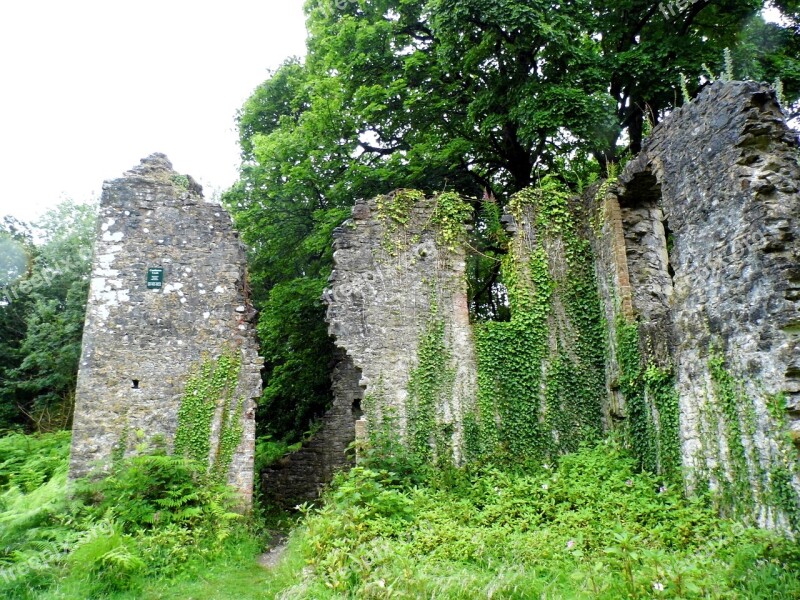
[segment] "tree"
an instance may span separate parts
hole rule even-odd
[[[9,290],[7,297],[11,300],[0,308],[0,343],[10,349],[9,358],[0,368],[0,397],[7,425],[24,422],[27,426],[42,429],[65,427],[69,424],[74,396],[88,291],[96,207],[67,201],[47,213],[34,227],[41,242],[36,246],[28,275]]]
[[[292,425],[294,433],[328,402],[318,371],[314,385],[295,386],[302,361],[313,371],[330,360],[332,346],[324,334],[323,307],[311,290],[321,289],[331,268],[330,235],[354,201],[404,187],[430,192],[452,190],[474,199],[480,221],[472,244],[480,250],[470,266],[471,304],[475,318],[503,317],[496,256],[504,251],[496,215],[511,195],[549,173],[572,184],[603,174],[609,165],[640,149],[648,121],[656,124],[678,103],[680,73],[687,75],[695,92],[702,84],[704,67],[721,72],[724,48],[732,48],[741,76],[782,77],[790,104],[800,97],[796,38],[797,0],[777,3],[791,18],[789,25],[766,24],[761,17],[762,0],[697,0],[667,19],[653,0],[583,0],[555,4],[547,0],[360,0],[331,11],[330,0],[307,0],[308,54],[304,63],[290,59],[256,90],[239,114],[243,164],[240,181],[224,198],[251,248],[251,270],[256,301],[263,314],[259,331],[268,357],[265,404],[283,411],[302,406],[302,417]],[[309,342],[302,360],[294,353],[303,334]],[[481,207],[483,197],[498,199]],[[291,317],[303,313],[300,326]],[[306,319],[317,314],[317,325]],[[290,296],[298,302],[280,302]]]

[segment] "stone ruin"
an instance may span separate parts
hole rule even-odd
[[[449,364],[453,379],[451,388],[436,409],[436,424],[446,435],[455,460],[460,463],[463,453],[463,418],[465,410],[475,404],[475,362],[468,308],[464,248],[447,249],[437,242],[435,229],[429,225],[436,199],[426,199],[415,204],[402,231],[394,231],[393,225],[379,214],[378,204],[393,202],[402,191],[388,196],[355,203],[351,218],[334,231],[334,269],[324,298],[328,305],[329,330],[340,349],[338,364],[333,373],[334,402],[316,436],[300,450],[267,470],[262,478],[264,493],[286,504],[314,499],[335,471],[353,463],[353,455],[344,452],[355,441],[357,429],[362,432],[390,419],[392,429],[405,439],[409,428],[409,411],[415,408],[409,400],[409,383],[417,363],[418,345],[426,329],[435,321],[443,327],[446,346],[451,352]]]
[[[203,200],[202,189],[192,178],[175,173],[165,155],[154,153],[119,179],[104,183],[78,379],[70,469],[72,479],[108,469],[114,455],[131,454],[138,443],[162,436],[169,447],[173,442],[184,385],[191,371],[206,357],[213,358],[231,350],[242,358],[235,400],[244,399],[241,423],[244,432],[229,469],[229,482],[240,492],[245,503],[251,503],[255,436],[255,400],[260,396],[262,359],[258,352],[246,280],[246,254],[227,212],[217,203]],[[217,447],[223,406],[218,407],[212,428],[212,451]]]
[[[636,331],[641,365],[669,375],[678,415],[677,457],[688,490],[709,486],[732,511],[764,526],[800,530],[800,484],[797,447],[800,436],[800,174],[797,136],[788,128],[771,88],[751,82],[715,83],[652,130],[641,154],[628,164],[616,182],[609,182],[573,203],[577,229],[592,251],[596,286],[606,335],[605,365],[600,367],[596,422],[603,431],[629,428],[632,408],[621,383],[620,323]],[[217,353],[231,343],[243,354],[240,393],[248,399],[244,435],[230,478],[247,495],[252,481],[253,430],[252,403],[260,390],[259,361],[248,316],[243,252],[221,208],[203,202],[191,184],[181,187],[163,156],[155,156],[104,189],[100,236],[94,268],[77,399],[71,474],[83,475],[97,462],[107,461],[118,443],[129,444],[123,433],[138,429],[172,438],[182,383],[191,365],[206,352]],[[403,196],[403,191],[354,205],[352,217],[334,232],[334,269],[326,295],[329,329],[340,351],[333,377],[334,402],[314,439],[261,475],[265,492],[285,504],[313,499],[336,471],[354,463],[351,443],[388,425],[403,441],[413,438],[415,414],[427,409],[434,424],[430,443],[444,444],[455,462],[464,463],[468,418],[497,419],[495,414],[480,415],[475,344],[468,314],[464,246],[442,243],[431,223],[437,200],[417,198],[401,228],[386,216],[385,207]],[[431,408],[416,405],[413,390],[422,342],[433,326],[441,329],[448,385]],[[552,352],[571,346],[576,327],[557,310],[549,333]],[[515,233],[514,252],[529,251],[540,232],[524,218],[507,224]],[[653,437],[668,427],[659,401],[645,388],[642,400]],[[557,236],[544,243],[553,280],[568,266]],[[164,268],[164,289],[148,290],[144,280],[150,267]]]
[[[788,127],[771,88],[751,82],[715,83],[655,128],[639,156],[628,164],[618,181],[592,193],[579,215],[581,229],[593,246],[597,285],[607,330],[605,389],[599,410],[605,430],[624,427],[630,411],[620,390],[616,324],[621,320],[638,328],[642,367],[652,364],[673,375],[679,410],[679,457],[688,489],[703,483],[727,499],[746,492],[739,511],[764,527],[798,527],[789,514],[800,514],[797,442],[800,432],[800,206],[797,137]],[[334,435],[339,465],[349,464],[340,447],[379,423],[381,412],[392,411],[400,438],[407,434],[409,382],[417,363],[416,352],[435,302],[437,318],[444,320],[451,369],[457,374],[453,393],[436,407],[436,423],[447,431],[455,460],[463,458],[464,413],[476,405],[475,352],[468,315],[464,271],[464,247],[446,252],[428,228],[432,200],[418,203],[403,245],[387,248],[387,222],[375,211],[381,199],[356,203],[352,217],[335,234],[335,268],[326,297],[331,335],[345,354],[346,367],[336,372],[349,381],[337,389],[334,406],[340,417],[326,423],[313,451],[324,465],[332,464],[324,437]],[[318,489],[330,475],[305,463],[308,491]],[[657,405],[645,395],[654,436],[663,426]],[[293,470],[291,457],[284,463],[284,481]],[[370,397],[369,420],[360,415]],[[549,248],[551,267],[558,247]],[[566,321],[557,337],[571,329]],[[522,239],[538,234],[527,228]]]
[[[789,129],[771,88],[751,82],[714,83],[655,128],[638,157],[627,165],[616,184],[602,200],[605,219],[602,244],[598,244],[598,276],[610,324],[619,314],[638,323],[643,350],[655,363],[673,368],[680,407],[681,457],[689,488],[701,482],[750,506],[759,524],[769,527],[785,525],[785,506],[775,507],[776,496],[790,498],[800,510],[797,445],[800,440],[800,175],[797,134]],[[712,366],[723,364],[727,377]],[[618,395],[611,377],[611,397]],[[617,369],[612,357],[610,371]]]

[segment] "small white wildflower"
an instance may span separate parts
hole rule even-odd
[[[383,579],[381,579],[377,581],[378,586],[382,588],[385,588],[385,580]]]
[[[571,539],[567,541],[566,547],[568,550],[573,548],[575,544],[575,540]]]
[[[544,462],[543,467],[544,469],[548,470],[552,467],[549,464],[545,463]]]
[[[544,483],[546,484],[542,484],[542,489],[544,490],[548,490],[548,484]]]
[[[631,487],[633,485],[633,481],[630,479],[629,479],[625,482],[628,487]]]
[[[667,487],[663,485],[659,487],[659,494],[662,494],[666,492],[667,491]]]
[[[664,591],[664,589],[665,589],[663,584],[659,582],[653,582],[653,589],[656,591]]]

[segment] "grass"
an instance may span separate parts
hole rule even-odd
[[[717,517],[704,499],[686,500],[674,484],[634,471],[634,461],[611,442],[564,457],[558,466],[540,465],[517,470],[486,465],[466,470],[424,470],[412,481],[395,473],[405,471],[396,456],[389,462],[374,461],[339,476],[318,507],[304,507],[293,528],[285,553],[275,569],[265,569],[257,562],[268,538],[264,518],[234,519],[212,524],[224,508],[225,492],[206,486],[200,499],[206,512],[196,510],[185,482],[196,475],[183,463],[159,456],[123,466],[105,485],[85,488],[73,502],[64,497],[68,435],[0,438],[0,597],[55,600],[80,598],[204,600],[386,598],[501,599],[662,598],[800,598],[800,551],[796,543],[769,532],[753,530]],[[153,519],[152,509],[164,497],[170,497],[170,516]]]

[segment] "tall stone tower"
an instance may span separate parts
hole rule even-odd
[[[70,468],[70,477],[81,477],[96,469],[107,470],[115,454],[130,453],[139,440],[163,436],[168,446],[173,445],[184,386],[189,375],[204,359],[213,359],[227,352],[241,360],[237,388],[228,402],[243,403],[240,424],[243,434],[232,458],[228,478],[249,504],[252,492],[255,426],[254,415],[255,400],[261,393],[260,371],[263,360],[259,357],[252,320],[254,314],[248,300],[245,251],[226,211],[220,205],[203,200],[201,187],[189,177],[176,173],[164,154],[152,154],[122,178],[104,184],[78,380]],[[226,400],[220,398],[211,427],[211,453],[218,451],[221,421]]]

